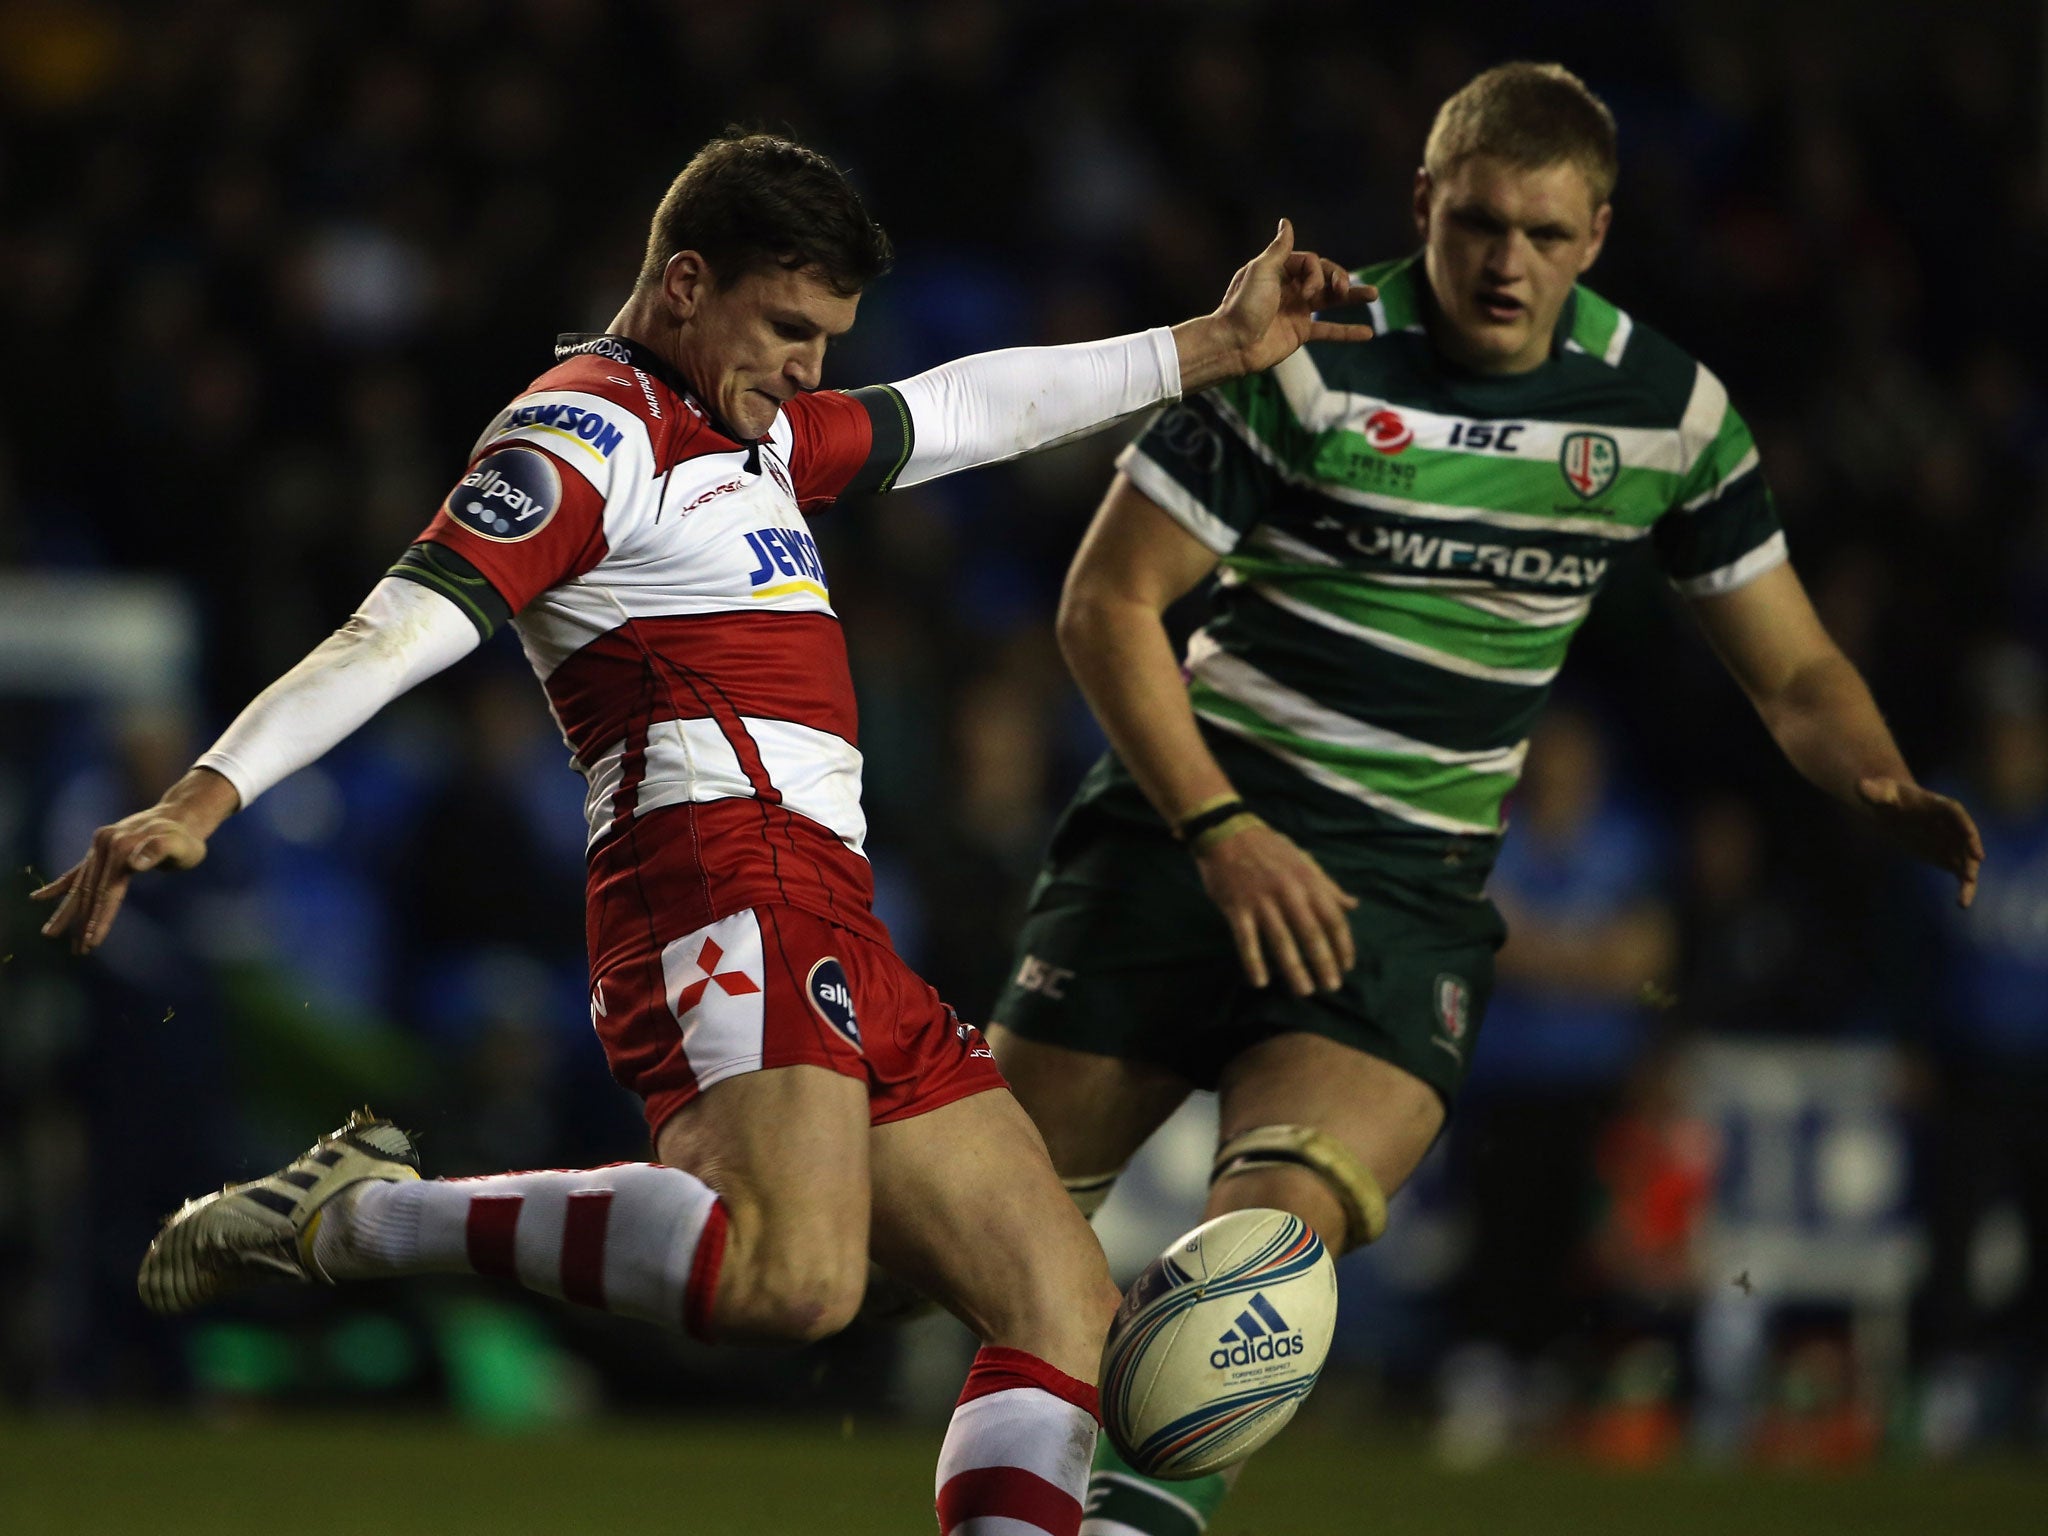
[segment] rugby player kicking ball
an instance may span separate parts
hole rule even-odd
[[[713,1339],[814,1340],[844,1327],[860,1303],[870,1258],[962,1317],[983,1340],[940,1454],[937,1501],[942,1528],[1076,1533],[1095,1434],[1099,1353],[1118,1297],[1101,1252],[982,1041],[896,956],[872,906],[853,696],[840,626],[805,519],[847,492],[880,492],[1015,456],[1282,360],[1309,339],[1362,340],[1368,329],[1316,321],[1314,312],[1371,296],[1336,265],[1295,249],[1289,225],[1235,277],[1213,315],[1122,339],[976,355],[889,387],[819,391],[827,343],[853,325],[862,289],[888,266],[889,244],[837,167],[818,153],[769,135],[714,140],[678,176],[657,209],[638,282],[605,335],[562,338],[553,365],[490,424],[435,518],[345,626],[257,699],[158,804],[98,831],[84,860],[36,894],[60,902],[43,931],[87,954],[104,941],[134,874],[198,864],[220,822],[510,621],[518,632],[587,785],[590,1012],[616,1078],[643,1098],[657,1162],[426,1182],[406,1134],[363,1113],[276,1174],[190,1202],[169,1219],[143,1262],[138,1286],[152,1309],[178,1314],[247,1281],[473,1272]]]

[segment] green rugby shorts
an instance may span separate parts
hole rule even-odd
[[[1277,976],[1262,990],[1247,980],[1224,918],[1206,893],[1193,857],[1148,808],[1114,803],[1138,792],[1124,784],[1126,794],[1085,798],[1069,809],[1033,891],[1007,981],[992,1019],[1030,1040],[1157,1065],[1212,1090],[1231,1059],[1266,1038],[1297,1031],[1320,1035],[1389,1062],[1427,1083],[1450,1105],[1465,1078],[1493,980],[1493,961],[1506,929],[1483,889],[1487,857],[1474,869],[1446,859],[1441,846],[1401,848],[1374,836],[1304,844],[1342,888],[1360,899],[1350,917],[1359,959],[1339,990],[1299,999]]]

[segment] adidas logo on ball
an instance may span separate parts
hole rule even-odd
[[[1104,1430],[1125,1462],[1145,1476],[1182,1479],[1204,1476],[1240,1463],[1277,1433],[1313,1389],[1329,1351],[1338,1303],[1334,1264],[1317,1235],[1297,1216],[1273,1208],[1251,1208],[1213,1218],[1163,1252],[1132,1285],[1112,1326],[1104,1352],[1101,1399]]]
[[[1303,1334],[1289,1326],[1263,1293],[1254,1293],[1247,1308],[1236,1320],[1236,1326],[1227,1330],[1219,1337],[1218,1346],[1210,1355],[1210,1364],[1217,1369],[1268,1362],[1301,1353],[1304,1348]]]

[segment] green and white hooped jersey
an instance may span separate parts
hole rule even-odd
[[[1552,357],[1530,374],[1484,377],[1452,367],[1432,347],[1422,325],[1427,281],[1419,256],[1361,272],[1381,289],[1369,344],[1311,344],[1268,373],[1233,381],[1164,411],[1118,461],[1136,487],[1221,558],[1215,618],[1194,636],[1187,656],[1192,701],[1199,718],[1260,748],[1330,791],[1412,829],[1483,838],[1502,830],[1501,804],[1521,772],[1530,726],[1618,554],[1647,537],[1672,584],[1690,596],[1730,591],[1785,560],[1786,547],[1751,436],[1717,377],[1670,342],[1581,286],[1565,304]]]

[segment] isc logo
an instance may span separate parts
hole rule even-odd
[[[1526,423],[1510,422],[1461,422],[1454,423],[1448,439],[1449,445],[1470,450],[1490,450],[1503,453],[1515,452],[1515,439],[1526,430]]]
[[[1067,984],[1073,980],[1076,973],[1071,969],[1054,965],[1034,955],[1027,954],[1021,964],[1014,983],[1026,990],[1038,993],[1052,1000],[1061,1001],[1065,1000]]]

